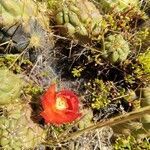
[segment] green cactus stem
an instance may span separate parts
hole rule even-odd
[[[0,7],[2,8],[1,15],[1,19],[2,17],[0,24],[0,30],[1,36],[0,34],[0,39],[3,43],[11,41],[14,43],[9,45],[11,49],[12,45],[17,51],[21,52],[28,48],[30,48],[35,49],[48,51],[54,46],[53,35],[50,28],[49,27],[49,19],[48,15],[45,14],[46,8],[44,7],[44,3],[36,2],[36,3],[32,0],[20,0],[22,1],[16,0],[9,0],[7,3],[5,0],[1,0],[3,1],[0,1]]]
[[[91,39],[98,36],[101,32],[102,16],[99,11],[92,2],[91,2],[87,0],[74,0],[70,1],[68,0],[63,3],[62,8],[58,9],[58,13],[56,15],[56,21],[57,25],[61,26],[60,28],[62,29],[63,27],[63,30],[61,30],[62,34],[66,33],[65,30],[67,30],[67,33],[69,37],[81,37],[85,36],[91,38]]]
[[[21,89],[23,84],[23,82],[18,76],[14,74],[10,71],[7,69],[2,69],[1,67],[0,72],[0,84],[1,82],[0,91],[0,105],[10,104],[12,103],[16,103],[18,101],[18,97],[19,97],[21,93]]]
[[[1,24],[4,26],[11,26],[19,22],[25,24],[27,24],[30,19],[36,18],[41,25],[41,26],[45,27],[45,25],[48,26],[48,17],[45,16],[42,11],[39,10],[40,6],[36,6],[38,5],[32,0],[20,0],[22,1],[16,0],[10,0],[6,2],[5,0],[1,0],[0,2],[1,12],[2,21],[0,23]],[[42,9],[44,8],[43,6]]]
[[[129,45],[127,41],[125,40],[124,39],[122,35],[120,34],[116,34],[112,35],[109,35],[104,42],[104,48],[102,57],[106,59],[112,63],[114,63],[121,62],[127,59],[128,54],[130,53]]]

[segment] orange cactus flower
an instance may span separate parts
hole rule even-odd
[[[44,118],[46,123],[59,124],[69,123],[73,121],[82,115],[79,112],[79,101],[77,96],[72,91],[68,90],[62,90],[58,92],[56,92],[56,86],[54,83],[53,86],[52,84],[43,96],[41,101],[43,109],[44,109],[42,113],[41,111],[41,116]]]

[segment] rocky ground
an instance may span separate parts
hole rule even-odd
[[[150,149],[149,140],[150,114],[150,18],[150,0],[136,0],[132,2],[129,0],[118,0],[114,1],[100,0],[28,0],[0,0],[0,103],[0,148],[3,150],[26,150],[33,149],[42,150],[46,149],[51,150],[109,150],[113,149],[118,150],[146,150]],[[53,108],[57,106],[61,108],[66,104],[55,105],[48,102],[47,99],[53,99],[56,92],[61,98],[63,89],[67,90],[67,94],[61,100],[67,98],[67,106],[73,113],[74,119],[69,117],[69,113],[59,110],[60,114]],[[54,83],[57,87],[56,91],[52,90],[48,90]],[[48,114],[40,115],[43,111],[47,112],[48,109]],[[75,94],[68,98],[72,91]],[[48,115],[49,122],[46,121]],[[71,118],[69,120],[64,117]]]

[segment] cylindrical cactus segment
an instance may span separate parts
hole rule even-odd
[[[2,69],[1,67],[0,72],[0,105],[2,105],[14,103],[18,101],[17,98],[20,96],[21,90],[23,83],[20,78],[16,75],[12,73],[12,72],[7,69]]]
[[[109,35],[104,42],[104,48],[102,57],[106,59],[112,63],[121,62],[125,60],[126,60],[127,57],[130,52],[129,45],[127,41],[125,40],[124,39],[122,35],[120,34],[116,34],[112,35]]]
[[[61,28],[63,28],[67,30],[69,36],[74,37],[77,35],[82,36],[86,36],[91,38],[100,34],[101,30],[102,16],[99,11],[92,2],[91,2],[87,0],[70,0],[72,1],[66,0],[62,6],[63,7],[58,9],[58,13],[56,15],[56,21],[57,25],[61,25]],[[62,30],[62,34],[64,34],[66,30]]]

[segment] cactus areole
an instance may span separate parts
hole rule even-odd
[[[62,90],[58,92],[56,92],[56,85],[54,84],[49,87],[49,88],[42,97],[41,101],[43,109],[44,109],[42,113],[41,111],[41,115],[44,119],[46,123],[52,123],[50,124],[60,125],[66,123],[70,123],[82,115],[79,112],[79,101],[77,96],[72,91],[68,90]]]

